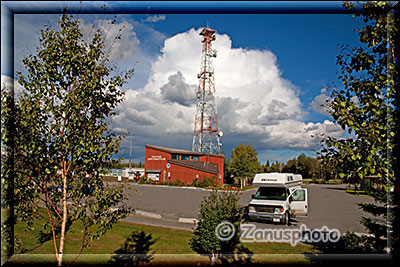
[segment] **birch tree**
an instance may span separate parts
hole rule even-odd
[[[116,153],[123,136],[117,136],[109,130],[107,118],[112,115],[117,105],[123,101],[124,94],[121,88],[133,74],[133,69],[115,75],[115,68],[110,66],[108,56],[104,51],[104,41],[99,28],[87,42],[80,28],[80,22],[72,16],[64,14],[60,17],[57,29],[46,25],[41,31],[40,44],[35,55],[28,55],[23,61],[27,74],[18,73],[18,81],[25,90],[23,94],[15,103],[15,203],[16,216],[18,220],[30,222],[38,215],[39,203],[43,203],[46,210],[44,232],[48,229],[53,241],[55,255],[58,265],[62,265],[67,231],[70,225],[79,222],[83,227],[82,245],[79,254],[89,245],[90,241],[104,235],[116,222],[129,214],[129,209],[122,202],[125,198],[121,188],[110,188],[102,184],[100,176],[110,165],[111,156]],[[49,192],[50,185],[60,186],[61,194]],[[95,188],[91,194],[87,194],[81,189],[89,184]]]
[[[399,21],[398,17],[398,4],[388,1],[377,2],[343,2],[344,7],[365,23],[358,31],[360,43],[356,48],[345,44],[341,46],[336,60],[340,70],[339,80],[343,86],[331,90],[331,100],[327,105],[329,111],[336,123],[349,133],[349,137],[339,139],[328,136],[323,140],[321,154],[324,164],[328,163],[340,170],[339,177],[361,182],[369,176],[377,176],[377,182],[373,194],[377,204],[359,204],[363,210],[377,217],[381,216],[385,219],[383,224],[364,217],[361,221],[371,235],[363,238],[355,247],[366,252],[383,252],[387,244],[382,237],[392,238],[392,244],[398,246],[399,178],[395,163],[398,159],[395,153],[395,139],[399,139],[397,130],[399,114],[398,99],[398,51],[395,41],[399,39],[398,34]]]

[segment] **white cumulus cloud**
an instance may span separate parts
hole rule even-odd
[[[147,16],[146,19],[142,20],[145,22],[149,22],[154,23],[165,20],[166,19],[166,15],[164,14],[156,14],[158,15],[151,16]]]
[[[92,23],[87,23],[81,18],[81,27],[83,34],[84,38],[91,38],[94,36],[96,29],[100,29],[101,33],[104,38],[104,50],[109,56],[110,61],[120,60],[125,61],[131,60],[133,55],[137,50],[140,43],[139,39],[137,37],[132,24],[128,22],[124,22],[116,23],[111,20],[96,20]]]
[[[225,34],[217,34],[212,47],[218,51],[218,56],[213,61],[215,72],[216,94],[219,123],[220,127],[224,132],[223,142],[236,142],[257,144],[257,149],[306,149],[315,148],[317,141],[311,138],[311,135],[322,132],[340,135],[341,131],[329,120],[322,123],[303,123],[305,113],[301,108],[301,102],[298,96],[298,89],[289,81],[283,78],[279,69],[276,56],[269,50],[264,50],[233,48],[231,38]],[[126,100],[119,108],[119,115],[114,120],[114,128],[122,128],[134,132],[143,134],[143,141],[149,143],[155,143],[168,146],[172,135],[179,138],[180,147],[189,149],[191,145],[190,141],[193,130],[195,111],[195,91],[199,82],[197,76],[200,69],[201,49],[201,42],[200,29],[191,29],[165,40],[161,53],[152,64],[149,78],[146,85],[140,90],[127,90]]]
[[[21,96],[24,90],[24,89],[17,81],[10,77],[2,74],[1,77],[1,90],[4,90],[11,91],[11,88],[12,89],[14,93],[14,97],[18,98],[19,97]]]
[[[163,99],[172,103],[176,103],[187,106],[194,104],[196,99],[196,95],[195,94],[196,90],[196,86],[187,84],[184,79],[181,72],[179,70],[177,73],[168,77],[168,83],[164,85],[160,88]]]
[[[326,115],[330,115],[328,111],[328,109],[326,105],[331,101],[331,97],[327,95],[327,90],[326,88],[322,88],[321,91],[321,93],[315,97],[311,103],[311,106],[313,110],[321,114]]]

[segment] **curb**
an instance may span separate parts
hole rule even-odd
[[[159,214],[145,211],[137,210],[135,210],[135,214],[137,215],[146,216],[144,217],[149,217],[157,219],[161,219],[163,217]]]
[[[178,222],[182,223],[197,224],[198,220],[194,218],[180,218],[179,217]]]
[[[155,219],[163,219],[162,215],[161,214],[149,212],[141,210],[135,210],[134,214]],[[193,224],[197,224],[198,220],[194,218],[187,218],[179,217],[176,221],[176,222],[181,223]]]

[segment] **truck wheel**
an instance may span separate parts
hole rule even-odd
[[[288,211],[287,213],[286,211],[285,216],[283,223],[284,224],[288,226],[290,226],[290,215]]]

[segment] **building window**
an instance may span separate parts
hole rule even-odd
[[[185,160],[189,161],[190,160],[195,161],[199,161],[200,159],[200,157],[196,155],[189,155],[175,154],[171,154],[171,159],[176,160]]]
[[[148,175],[148,179],[154,181],[159,181],[159,174],[157,173],[149,173]]]

